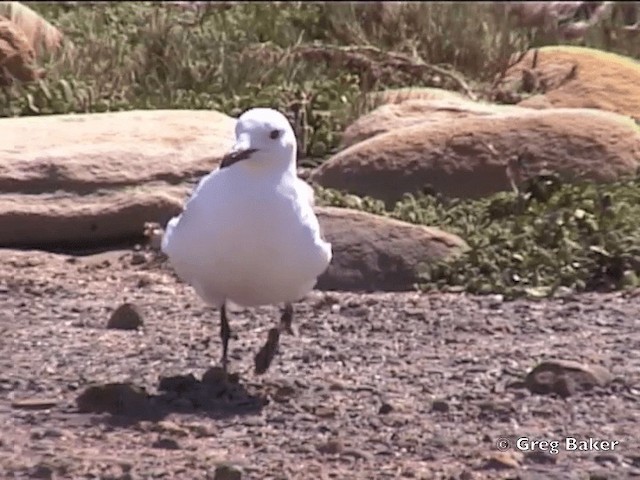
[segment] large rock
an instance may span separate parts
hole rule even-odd
[[[379,106],[385,104],[396,104],[411,100],[449,100],[454,101],[456,100],[463,101],[467,99],[463,94],[456,92],[444,89],[432,87],[406,87],[404,88],[390,89],[369,93],[367,96],[368,100]]]
[[[398,128],[402,128],[420,123],[441,123],[473,116],[493,116],[523,111],[525,108],[512,106],[480,103],[461,98],[437,99],[416,99],[395,103],[389,103],[381,106],[356,120],[344,131],[341,142],[341,148],[345,148],[372,137]]]
[[[0,119],[0,247],[62,246],[76,248],[141,236],[146,221],[163,223],[180,211],[191,187],[189,182],[210,171],[233,142],[235,119],[215,111],[150,110],[80,115],[67,115]]]
[[[465,242],[455,235],[444,232],[436,228],[410,224],[405,222],[359,211],[333,207],[317,207],[316,211],[325,237],[332,245],[334,256],[328,269],[319,279],[317,288],[327,290],[373,291],[378,290],[394,291],[409,290],[419,279],[420,269],[426,264],[454,255],[467,248]]]
[[[34,51],[38,58],[45,53],[54,53],[59,50],[62,44],[64,37],[61,31],[59,30],[24,3],[12,1],[0,1],[0,15],[7,18],[18,28],[23,32],[25,38],[30,46]]]
[[[519,113],[463,118],[441,123],[428,122],[393,130],[366,140],[339,152],[312,172],[310,180],[323,186],[377,198],[391,204],[400,199],[405,192],[416,192],[428,185],[445,196],[475,198],[511,189],[506,165],[516,157],[527,152],[521,179],[546,171],[554,171],[567,181],[580,178],[601,182],[612,181],[624,175],[635,173],[640,159],[640,130],[632,119],[617,114],[591,109],[559,109],[543,110],[527,109]]]
[[[6,77],[6,74],[22,82],[28,82],[44,77],[44,70],[38,69],[35,63],[35,53],[24,32],[14,23],[4,16],[0,16],[0,85],[11,85],[11,79]]]
[[[532,108],[566,107],[571,108],[596,108],[615,112],[640,119],[640,63],[630,58],[589,48],[565,46],[550,46],[537,49],[536,65],[533,64],[536,50],[529,51],[520,62],[509,69],[504,79],[499,86],[506,91],[523,90],[532,90],[534,95],[520,102],[519,105]]]

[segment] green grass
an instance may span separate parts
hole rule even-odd
[[[501,193],[479,200],[449,200],[428,195],[407,195],[390,211],[385,210],[383,202],[369,198],[361,199],[329,189],[318,188],[319,204],[353,208],[418,224],[436,226],[462,237],[469,244],[469,250],[457,257],[436,264],[424,265],[422,289],[448,289],[458,287],[471,293],[500,293],[509,298],[525,295],[537,297],[552,295],[558,291],[577,292],[640,287],[640,177],[606,185],[596,185],[591,183],[563,184],[554,176],[533,178],[520,193]]]
[[[154,2],[104,3],[87,6],[40,2],[28,4],[65,33],[74,48],[67,46],[60,55],[46,59],[47,79],[34,84],[9,86],[0,92],[0,116],[19,116],[77,112],[98,112],[137,109],[215,109],[234,116],[249,107],[267,106],[279,109],[289,116],[299,137],[301,162],[314,166],[337,149],[342,131],[353,119],[374,106],[366,100],[367,93],[394,87],[439,87],[462,91],[466,85],[480,95],[516,54],[530,47],[556,43],[554,38],[535,28],[518,28],[490,3],[407,2],[401,4],[285,2],[281,3],[209,4],[198,12]],[[417,223],[436,226],[464,237],[471,249],[459,258],[441,264],[425,266],[423,288],[459,288],[476,293],[500,292],[508,296],[554,294],[561,286],[576,291],[636,287],[640,273],[640,184],[638,179],[605,186],[560,184],[552,180],[537,179],[521,194],[504,193],[476,201],[447,201],[429,196],[408,196],[390,212],[379,202],[319,188],[320,203],[352,207]],[[638,42],[630,42],[615,19],[593,28],[584,40],[573,43],[639,57]],[[434,66],[438,69],[419,68],[423,64]]]
[[[479,91],[503,69],[516,51],[553,42],[535,29],[517,28],[490,3],[392,2],[382,6],[376,3],[312,3],[308,2],[207,4],[198,12],[159,2],[96,3],[89,6],[59,2],[35,2],[28,5],[61,30],[74,45],[46,63],[47,79],[34,85],[16,86],[4,90],[0,99],[0,116],[17,116],[75,112],[98,112],[131,109],[183,108],[188,109],[215,109],[234,116],[252,106],[271,106],[286,112],[300,136],[301,156],[319,161],[337,149],[343,128],[366,109],[373,107],[364,100],[367,92],[391,87],[432,86],[461,90],[456,78],[466,78],[466,84]],[[630,42],[616,35],[620,30],[607,25],[595,29],[585,43],[590,46],[606,46],[611,50],[629,54]],[[400,69],[388,52],[403,54],[407,65],[426,63],[455,74],[455,78],[419,68]]]

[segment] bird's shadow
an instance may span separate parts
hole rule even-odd
[[[192,374],[167,377],[161,377],[157,388],[158,394],[148,394],[144,388],[128,383],[114,383],[95,385],[84,390],[76,399],[77,412],[82,413],[92,413],[105,414],[95,418],[99,422],[122,427],[132,426],[142,421],[158,422],[173,413],[204,415],[213,419],[221,419],[237,416],[258,415],[269,402],[267,394],[254,384],[243,384],[237,374],[225,375],[219,367],[212,367],[204,374],[201,380],[196,379]]]

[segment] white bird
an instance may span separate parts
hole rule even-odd
[[[226,308],[228,301],[246,307],[273,304],[285,304],[279,327],[270,329],[268,340],[255,358],[255,370],[258,375],[267,371],[276,352],[281,331],[292,334],[293,302],[300,300],[314,288],[318,277],[326,270],[332,258],[332,246],[322,238],[319,224],[314,211],[314,196],[312,188],[298,177],[296,171],[296,137],[286,117],[276,110],[265,108],[253,108],[239,116],[235,129],[235,144],[230,152],[224,156],[219,167],[201,179],[181,214],[168,221],[161,247],[178,276],[193,287],[198,295],[209,305],[220,309],[222,352],[222,368],[227,371],[230,330]]]

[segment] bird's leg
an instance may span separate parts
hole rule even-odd
[[[268,339],[260,350],[256,355],[254,360],[255,372],[258,376],[266,372],[270,366],[279,346],[280,328],[273,327],[268,331]]]
[[[222,367],[225,374],[227,373],[228,359],[228,345],[231,333],[230,327],[228,321],[226,309],[226,301],[222,306],[220,310],[220,318],[221,322],[220,329],[220,337],[222,341]]]
[[[292,328],[293,312],[294,313],[293,307],[291,303],[286,303],[280,321],[281,331],[291,335],[295,335]]]
[[[259,375],[265,373],[270,366],[278,350],[280,334],[284,332],[293,335],[292,325],[293,315],[293,307],[291,303],[286,303],[278,327],[272,328],[269,330],[267,340],[255,357],[254,363],[255,365],[255,373]]]

